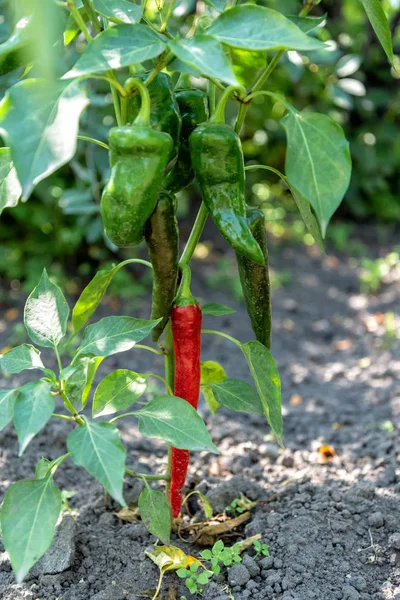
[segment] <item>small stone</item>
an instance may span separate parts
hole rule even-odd
[[[400,533],[393,533],[389,538],[389,545],[390,547],[395,549],[396,550],[400,550]]]
[[[280,456],[279,447],[273,444],[261,444],[259,448],[259,453],[261,456],[269,458],[274,461],[278,459]]]
[[[281,465],[287,468],[292,468],[294,465],[294,460],[293,456],[289,455],[281,455],[277,460],[277,464],[280,465]]]
[[[71,567],[74,559],[75,549],[76,523],[71,516],[67,515],[62,519],[61,523],[57,527],[54,539],[49,549],[33,568],[30,573],[30,577],[36,577],[41,575],[62,573]]]
[[[377,511],[378,512],[371,513],[368,518],[368,522],[369,526],[377,528],[382,527],[384,524],[384,518],[381,512]]]
[[[282,579],[281,575],[279,572],[275,572],[268,576],[266,580],[267,585],[274,585],[280,583]]]
[[[0,553],[0,572],[7,572],[11,571],[11,566],[8,555],[6,552],[2,552],[4,553]]]
[[[346,586],[343,586],[343,597],[342,595],[343,600],[358,600],[360,599],[360,595],[358,591],[352,586],[348,585],[344,585]]]
[[[270,556],[263,558],[260,562],[260,564],[261,568],[266,570],[271,569],[274,563],[274,558]]]
[[[230,586],[244,586],[250,579],[250,573],[246,566],[242,564],[234,564],[230,569],[228,575],[228,581]]]
[[[275,558],[274,561],[274,568],[278,569],[282,568],[283,564],[283,561],[279,558]]]
[[[360,592],[365,591],[367,588],[367,583],[365,579],[365,578],[360,575],[358,575],[351,579],[352,585]]]
[[[260,574],[260,568],[256,561],[250,556],[246,554],[243,558],[242,564],[246,567],[252,577],[255,577]]]

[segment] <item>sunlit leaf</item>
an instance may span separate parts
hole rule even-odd
[[[28,344],[23,344],[12,349],[6,353],[0,356],[0,367],[5,373],[17,374],[25,370],[36,369],[42,369],[44,366],[40,357],[40,351],[33,346]]]
[[[119,411],[127,409],[130,406],[139,398],[143,395],[147,388],[147,378],[142,375],[136,373],[125,369],[120,369],[111,373],[102,380],[98,386],[94,395],[92,412],[93,418],[105,415],[109,415]]]
[[[36,434],[40,431],[50,418],[54,411],[55,405],[54,397],[51,392],[51,385],[45,382],[40,380],[34,382],[30,382],[22,386],[19,390],[17,398],[14,407],[14,425],[18,436],[19,446],[19,456],[21,456],[27,446]]]
[[[14,407],[15,402],[17,394],[17,390],[0,390],[0,431],[12,420]]]
[[[9,148],[0,148],[0,215],[5,208],[12,207],[17,205],[22,193],[22,189],[18,179],[14,165],[12,161]]]
[[[139,23],[143,13],[143,7],[126,0],[93,0],[93,6],[96,11],[110,21],[116,23]]]
[[[393,55],[393,49],[389,25],[387,17],[384,11],[380,0],[361,0],[369,20],[375,33],[381,44],[390,62],[393,63],[394,58]]]
[[[9,88],[0,106],[0,131],[6,140],[11,152],[11,156],[22,187],[24,199],[28,198],[35,185],[69,161],[75,155],[79,120],[81,113],[88,104],[88,100],[79,83],[62,81],[54,82],[36,79],[29,79]]]
[[[171,522],[171,512],[165,494],[159,491],[152,490],[147,483],[139,497],[138,504],[141,518],[149,532],[157,538],[161,540],[163,544],[170,544]]]
[[[245,382],[238,379],[227,379],[218,383],[210,384],[210,388],[214,393],[216,399],[219,404],[235,412],[244,412],[249,414],[264,415],[264,408],[259,396],[252,386]]]
[[[219,404],[216,399],[213,390],[209,385],[204,385],[202,384],[218,383],[226,379],[227,376],[223,367],[218,362],[212,361],[206,361],[201,364],[201,390],[213,416],[219,408]]]

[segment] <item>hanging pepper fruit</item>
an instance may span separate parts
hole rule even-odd
[[[256,338],[260,342],[269,349],[271,345],[271,306],[270,285],[268,263],[268,255],[264,212],[257,208],[247,208],[247,221],[254,237],[262,250],[265,261],[265,265],[259,265],[238,253],[236,255],[240,279],[243,291],[246,306]]]
[[[190,271],[187,266],[183,273],[181,285],[171,313],[171,322],[175,360],[174,395],[184,399],[192,406],[197,409],[200,387],[200,360],[202,315],[200,307],[195,298],[190,293]],[[170,501],[173,519],[179,516],[183,496],[182,491],[184,487],[189,464],[190,454],[188,450],[172,448],[171,459]]]
[[[199,89],[192,89],[189,84],[189,88],[176,89],[175,95],[180,111],[182,119],[182,126],[180,146],[177,160],[173,168],[168,174],[165,181],[165,187],[170,191],[175,193],[187,187],[194,180],[194,175],[190,157],[189,142],[189,137],[198,125],[208,120],[209,116],[208,98],[206,93]]]
[[[178,154],[182,122],[179,107],[172,87],[170,75],[162,72],[157,74],[153,80],[148,86],[150,97],[151,125],[155,129],[169,134],[173,141],[173,145],[169,159],[169,163],[173,164]],[[139,113],[141,105],[141,98],[138,94],[130,97],[128,101],[127,114],[127,122],[132,123]],[[135,77],[143,82],[147,79],[148,74],[140,74]],[[130,79],[126,82],[129,86]]]
[[[152,340],[157,342],[165,327],[171,312],[173,301],[175,296],[178,272],[179,236],[178,223],[176,217],[176,198],[167,192],[161,191],[159,197],[155,211],[147,222],[145,229],[145,237],[148,247],[150,259],[153,266],[153,279],[151,319],[164,318],[152,331]]]
[[[106,234],[115,245],[122,247],[137,245],[143,238],[145,224],[154,211],[157,202],[162,180],[167,167],[173,144],[171,136],[164,132],[154,130],[150,125],[150,100],[148,91],[141,81],[131,80],[129,85],[137,85],[143,100],[139,114],[132,125],[112,128],[109,135],[111,176],[103,192],[101,203],[101,213]]]
[[[257,242],[253,236],[246,220],[245,185],[245,175],[243,153],[239,137],[232,128],[224,123],[224,107],[229,96],[237,87],[228,88],[223,95],[215,113],[209,121],[196,128],[189,138],[191,160],[196,178],[199,185],[204,203],[222,235],[235,251],[260,265],[264,263],[264,256]]]

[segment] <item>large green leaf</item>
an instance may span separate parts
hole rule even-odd
[[[58,81],[54,82],[29,78],[8,89],[5,97],[0,106],[0,131],[7,141],[18,177],[22,187],[24,199],[28,198],[35,185],[66,163],[75,155],[79,120],[81,113],[88,104],[88,100],[79,82]]]
[[[146,320],[129,317],[110,316],[112,317],[106,317],[86,328],[83,337],[80,348],[78,350],[78,355],[109,356],[113,354],[126,351],[132,349],[136,343],[142,341],[161,320]]]
[[[178,59],[193,69],[198,72],[199,76],[204,75],[212,77],[230,85],[239,85],[231,64],[228,59],[220,42],[213,37],[205,34],[201,34],[189,39],[173,40],[169,41],[168,46]]]
[[[251,50],[261,50],[286,49],[307,51],[326,47],[323,43],[316,39],[308,36],[289,19],[280,13],[271,9],[260,6],[247,4],[229,9],[221,14],[213,23],[207,32],[229,46]]]
[[[105,415],[109,415],[119,411],[124,410],[133,404],[139,398],[143,395],[147,388],[147,378],[130,370],[120,369],[111,373],[101,381],[96,390],[94,395],[92,412],[93,418]]]
[[[361,0],[369,20],[390,62],[393,63],[394,58],[393,53],[393,49],[390,30],[388,20],[383,8],[380,0]]]
[[[46,382],[39,380],[40,381],[30,382],[22,386],[19,391],[14,407],[14,423],[18,438],[19,444],[19,456],[21,456],[27,446],[36,434],[40,431],[50,418],[55,409],[55,402],[54,397],[51,392],[51,385]]]
[[[62,502],[60,491],[55,487],[51,476],[44,479],[36,480],[24,480],[13,484],[6,492],[1,511],[1,527],[4,546],[9,555],[12,567],[15,573],[17,582],[21,583],[31,568],[47,550],[50,546],[53,539],[58,518],[60,513]]]
[[[45,268],[39,283],[29,296],[25,305],[24,318],[24,323],[29,336],[34,343],[40,346],[55,348],[64,336],[66,332],[69,313],[69,308],[61,289],[56,285],[52,283],[48,277],[46,269]]]
[[[18,179],[17,175],[11,156],[9,148],[0,148],[0,215],[5,208],[9,207],[13,207],[17,205],[22,193],[22,189]]]
[[[17,394],[17,390],[0,390],[0,431],[12,420],[13,416],[14,406]]]
[[[108,28],[97,36],[88,46],[75,65],[63,78],[70,78],[93,73],[104,72],[110,69],[116,69],[145,61],[154,58],[162,53],[166,47],[165,38],[154,31],[146,25],[136,24],[122,24]]]
[[[170,541],[171,523],[171,512],[164,493],[150,489],[146,481],[146,485],[139,497],[138,504],[141,518],[149,532],[161,541],[164,545],[169,545]]]
[[[6,354],[0,355],[0,367],[4,372],[12,374],[17,374],[25,370],[36,369],[42,369],[44,366],[40,357],[40,351],[33,346],[28,344],[23,344],[8,351]]]
[[[212,442],[210,435],[202,419],[194,408],[184,400],[178,397],[165,395],[154,399],[143,408],[134,414],[139,418],[139,429],[142,434],[147,437],[160,439],[178,448],[196,451],[206,451],[219,454],[219,452]]]
[[[114,425],[107,423],[93,423],[87,420],[85,425],[70,432],[67,438],[67,447],[75,464],[84,467],[108,492],[121,506],[126,506],[123,496],[123,479],[125,472],[125,466],[126,450],[121,442],[118,429]]]
[[[285,129],[287,137],[286,174],[289,184],[303,196],[312,206],[320,223],[323,236],[325,236],[326,228],[331,217],[341,202],[350,182],[351,168],[351,161],[349,145],[339,124],[328,116],[316,113],[306,112],[298,113],[291,109],[281,121]]]
[[[281,386],[279,374],[274,358],[264,345],[257,341],[252,341],[240,346],[248,362],[251,373],[261,400],[265,415],[271,428],[277,437],[281,442],[283,424],[282,423],[281,390]]]
[[[217,383],[225,380],[227,376],[223,367],[218,362],[212,361],[206,361],[201,363],[201,390],[213,416],[219,408],[219,404],[216,399],[212,388],[204,384]]]
[[[93,0],[93,6],[96,11],[110,21],[116,23],[139,23],[143,13],[143,9],[138,5],[126,0]]]
[[[249,414],[264,415],[263,405],[259,396],[252,386],[242,380],[234,379],[227,379],[221,382],[210,384],[210,387],[214,393],[216,399],[219,404],[235,412],[244,412]]]

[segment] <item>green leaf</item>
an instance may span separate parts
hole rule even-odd
[[[229,9],[221,14],[206,32],[229,46],[251,50],[274,50],[285,49],[306,51],[318,49],[326,47],[323,43],[306,35],[289,19],[280,13],[271,9],[260,6],[247,4]]]
[[[152,490],[147,483],[139,497],[138,504],[141,518],[149,532],[157,538],[160,539],[163,544],[170,545],[171,517],[170,508],[168,504],[164,493]]]
[[[80,114],[88,104],[88,100],[81,88],[79,82],[51,81],[35,79],[28,79],[9,88],[0,106],[0,131],[7,141],[18,177],[22,187],[24,200],[29,197],[35,185],[69,161],[75,155]]]
[[[139,23],[143,13],[143,8],[126,0],[93,0],[93,6],[97,13],[98,13],[112,22],[117,23]]]
[[[22,193],[22,189],[12,160],[9,148],[0,148],[0,215],[5,208],[10,207],[14,207],[17,205]]]
[[[214,393],[216,399],[219,404],[235,412],[244,412],[249,414],[264,415],[263,405],[258,394],[250,384],[238,379],[227,379],[219,383],[210,384],[210,387]]]
[[[207,451],[215,454],[219,454],[219,452],[212,442],[203,420],[194,408],[186,401],[178,397],[165,395],[156,398],[151,401],[142,409],[134,413],[139,419],[139,430],[145,437],[160,439],[168,443],[177,448],[186,449],[194,451]]]
[[[315,242],[320,249],[323,253],[325,252],[323,240],[321,235],[321,231],[317,221],[314,215],[311,210],[309,201],[302,196],[298,190],[292,186],[289,186],[290,191],[308,231],[312,236]]]
[[[21,583],[31,568],[47,550],[50,546],[53,539],[58,518],[60,513],[62,500],[60,491],[56,488],[51,476],[44,479],[36,480],[23,480],[12,485],[6,492],[1,511],[1,527],[4,546],[9,555],[12,567],[15,573],[17,583]]]
[[[390,62],[393,63],[394,60],[392,43],[389,25],[387,17],[384,11],[380,0],[361,0],[369,20],[375,33],[383,48]]]
[[[36,369],[44,369],[44,366],[40,357],[40,351],[32,345],[27,344],[23,344],[10,350],[5,354],[0,355],[0,367],[4,372],[12,374],[17,374],[25,370]]]
[[[279,374],[274,358],[264,345],[257,341],[252,341],[240,346],[246,358],[264,409],[264,413],[272,430],[279,440],[281,440],[282,434],[281,386]]]
[[[34,382],[27,383],[20,388],[14,407],[14,423],[18,438],[19,444],[19,456],[21,456],[27,446],[36,434],[40,431],[50,418],[54,411],[55,405],[54,397],[51,392],[51,385],[43,381],[39,380]]]
[[[230,85],[239,85],[231,64],[228,59],[220,42],[215,38],[205,34],[201,34],[189,39],[170,40],[168,44],[169,48],[177,58],[197,71],[199,75],[203,75],[212,77]]]
[[[86,389],[88,382],[90,368],[91,369],[93,358],[85,357],[80,357],[75,363],[70,365],[63,370],[60,377],[65,383],[65,390],[66,394],[71,401],[73,406],[78,412],[82,410],[86,403],[83,398],[83,395]]]
[[[89,398],[90,393],[94,380],[97,370],[99,366],[104,359],[104,357],[93,357],[88,360],[87,366],[87,378],[85,386],[83,392],[82,397],[82,401],[83,407],[85,407]]]
[[[123,495],[123,479],[125,472],[125,466],[126,450],[121,442],[118,429],[114,425],[107,423],[93,423],[87,420],[84,426],[71,431],[67,438],[67,447],[75,464],[84,467],[108,492],[122,506],[126,507]]]
[[[143,395],[147,388],[147,378],[130,370],[120,369],[111,373],[100,382],[95,392],[93,400],[92,414],[93,418],[105,415],[109,415],[127,408]]]
[[[349,145],[339,124],[329,117],[321,114],[304,112],[299,113],[291,109],[281,121],[287,135],[286,174],[290,186],[294,188],[312,205],[321,226],[322,233],[324,237],[329,220],[341,202],[350,182],[351,168],[351,161]]]
[[[92,316],[99,305],[113,277],[121,267],[127,263],[123,262],[113,267],[99,271],[98,271],[94,277],[85,288],[81,294],[73,309],[72,316],[72,322],[75,333],[79,332]]]
[[[204,315],[220,316],[237,313],[237,311],[226,306],[215,302],[205,304],[201,308],[203,316]]]
[[[201,384],[218,383],[226,379],[227,377],[224,369],[218,362],[212,361],[206,361],[201,364]],[[212,388],[207,385],[202,385],[201,390],[213,416],[219,408],[219,404],[216,399]]]
[[[0,431],[6,427],[13,417],[14,406],[17,394],[17,390],[0,390]]]
[[[128,317],[110,316],[112,317],[106,317],[86,328],[83,337],[80,348],[78,350],[77,355],[92,355],[100,357],[109,356],[113,354],[126,351],[131,349],[138,343],[148,336],[151,331],[161,320],[147,320]]]
[[[24,323],[29,336],[34,343],[40,346],[45,347],[55,348],[64,336],[66,332],[69,313],[69,308],[61,289],[56,285],[52,283],[48,277],[46,269],[44,269],[39,283],[29,296],[26,303],[24,313]]]
[[[108,28],[97,36],[88,46],[75,65],[63,78],[78,77],[85,74],[104,72],[110,69],[117,69],[148,60],[157,57],[165,50],[166,44],[163,37],[146,25],[136,24],[122,24]]]
[[[326,21],[327,16],[326,14],[318,17],[310,16],[306,16],[302,17],[295,15],[289,15],[286,17],[295,24],[300,29],[305,33],[309,33]]]

